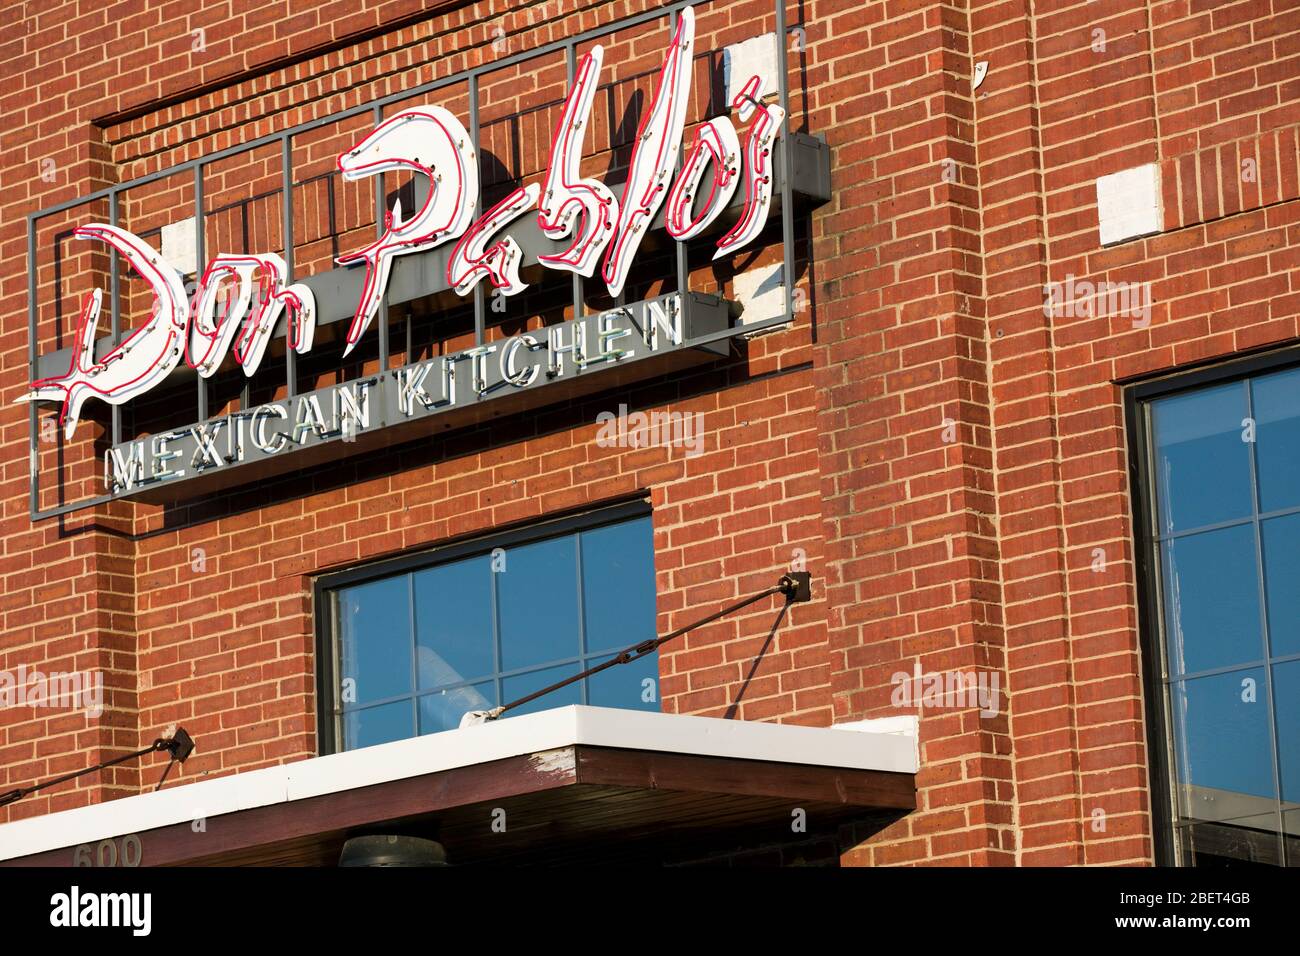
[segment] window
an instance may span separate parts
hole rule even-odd
[[[1162,862],[1196,865],[1300,864],[1300,367],[1285,368],[1274,358],[1218,374],[1201,372],[1189,379],[1135,389],[1131,406],[1140,474],[1139,506],[1150,725],[1165,730],[1164,739],[1151,735],[1154,801],[1167,791],[1168,805],[1156,808],[1164,832]]]
[[[434,554],[330,576],[318,583],[318,603],[326,622],[320,645],[329,680],[321,685],[322,752],[351,749],[456,728],[465,713],[510,702],[606,660],[622,649],[655,635],[656,617],[651,519],[643,506],[636,505],[441,550]],[[577,703],[658,711],[658,654],[654,653],[577,682],[510,712],[510,716]]]

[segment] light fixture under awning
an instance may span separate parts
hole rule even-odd
[[[915,807],[916,740],[913,734],[810,727],[577,706],[567,707],[181,786],[0,826],[0,865],[73,865],[76,847],[137,835],[141,865],[333,864],[347,836],[393,828],[436,835],[454,865],[592,862],[664,862],[725,847],[754,846],[791,834],[792,811],[803,810],[809,833],[830,832],[842,822],[873,817],[892,818]]]

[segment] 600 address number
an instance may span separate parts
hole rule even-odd
[[[73,867],[139,867],[142,856],[142,845],[140,837],[135,834],[129,834],[118,839],[104,839],[93,847],[89,844],[81,844],[74,849]]]

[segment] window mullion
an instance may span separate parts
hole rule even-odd
[[[408,614],[408,633],[411,652],[411,669],[410,686],[412,710],[412,726],[413,736],[420,736],[419,704],[418,645],[418,623],[416,617],[416,606],[414,588],[414,573],[408,573],[406,576],[407,582]]]
[[[1280,773],[1281,758],[1276,720],[1276,700],[1273,687],[1271,653],[1271,635],[1269,629],[1267,593],[1262,544],[1262,529],[1260,515],[1262,504],[1259,491],[1257,453],[1259,431],[1253,403],[1253,380],[1247,377],[1245,384],[1248,419],[1252,426],[1249,456],[1252,496],[1252,520],[1254,535],[1258,598],[1260,605],[1260,637],[1262,645],[1267,702],[1267,714],[1270,737],[1279,859],[1283,866],[1287,866],[1287,842],[1285,838],[1285,821],[1282,805],[1282,783]]]
[[[585,617],[582,544],[583,540],[583,534],[578,532],[575,536],[575,578],[577,609],[578,641],[577,655],[579,671],[585,666],[585,656],[587,652],[587,643],[585,633]],[[580,702],[584,705],[589,704],[588,680],[584,679],[579,682],[580,688]]]
[[[1163,715],[1163,735],[1164,761],[1167,768],[1164,800],[1171,809],[1170,818],[1174,823],[1172,830],[1174,837],[1172,848],[1175,864],[1185,864],[1183,844],[1178,834],[1178,822],[1181,816],[1180,790],[1178,781],[1181,768],[1185,765],[1185,749],[1177,720],[1179,710],[1175,703],[1174,694],[1183,693],[1182,685],[1173,676],[1169,661],[1169,634],[1165,603],[1165,554],[1160,521],[1161,492],[1156,467],[1157,453],[1150,402],[1142,404],[1140,410],[1144,440],[1141,451],[1145,462],[1140,475],[1150,505],[1144,532],[1148,535],[1149,551],[1155,572],[1150,576],[1154,591],[1153,602],[1157,625],[1155,629],[1156,659],[1150,663],[1157,670],[1161,689],[1160,704]]]
[[[502,704],[503,684],[502,672],[503,666],[503,658],[501,642],[498,582],[499,573],[496,569],[495,563],[490,561],[488,565],[491,583],[490,588],[490,614],[491,636],[493,648],[493,680],[495,691],[495,698],[494,707]]]

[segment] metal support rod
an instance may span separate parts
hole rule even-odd
[[[583,276],[574,270],[571,277],[573,304],[573,320],[577,321],[584,317],[585,311],[585,300]],[[577,57],[577,50],[576,43],[570,41],[566,47],[567,88],[571,90],[576,79]],[[563,107],[560,115],[563,119]]]
[[[243,379],[240,394],[240,412],[247,411],[251,403],[251,379],[245,376]],[[242,215],[244,228],[244,253],[249,253],[247,230],[247,207],[245,206],[242,211]]]
[[[480,133],[479,96],[479,83],[477,73],[469,78],[470,141],[475,148],[475,161],[479,167],[480,183],[482,174]],[[474,312],[475,342],[476,346],[484,345],[486,337],[486,312],[485,293],[482,281],[474,283]],[[477,221],[482,212],[482,192],[481,187],[475,199],[474,221]]]
[[[194,749],[194,741],[183,728],[178,728],[173,737],[155,739],[151,745],[127,754],[23,788],[19,788],[0,794],[0,807],[14,802],[27,795],[88,774],[135,759],[153,752],[166,751],[172,756],[172,762],[185,760]]]
[[[478,712],[485,720],[495,720],[507,711],[514,709],[575,682],[586,678],[614,666],[636,660],[656,650],[662,645],[691,631],[778,593],[785,594],[787,606],[792,603],[803,603],[811,600],[810,572],[791,572],[782,576],[775,586],[744,599],[661,637],[650,639],[629,647],[608,660],[516,700],[485,712]]]
[[[689,282],[688,251],[687,242],[679,239],[675,244],[675,262],[677,290],[683,297],[689,293]],[[678,13],[674,10],[670,14],[669,35],[676,36]],[[673,173],[674,181],[679,176],[682,168],[682,153],[679,149]],[[685,66],[688,73],[693,69],[693,64],[688,62]],[[669,220],[665,213],[665,224]]]
[[[37,337],[38,333],[36,235],[36,221],[29,218],[27,224],[28,304],[28,319],[29,331],[28,342],[29,382],[37,379]],[[29,436],[29,508],[34,519],[39,510],[39,426],[36,402],[28,402]]]
[[[194,176],[195,260],[195,282],[201,279],[201,264],[205,262],[205,213],[204,202],[203,163],[195,165]],[[206,420],[209,414],[207,380],[196,368],[196,380],[198,415],[200,421]]]
[[[387,369],[389,352],[388,299],[386,290],[379,302],[377,320],[378,327],[379,367],[381,373]],[[381,239],[386,230],[385,220],[387,215],[387,207],[385,189],[385,175],[381,172],[374,176],[375,192],[376,237]],[[377,103],[373,108],[373,123],[376,128],[383,124],[383,106]]]
[[[294,275],[294,238],[292,214],[292,189],[293,183],[291,137],[287,132],[282,139],[281,157],[282,169],[282,235],[284,251],[283,256],[286,266],[285,286],[292,284]],[[291,398],[297,394],[296,367],[296,358],[293,346],[294,337],[290,329],[290,312],[285,310],[285,353],[287,396]],[[293,317],[294,328],[301,320],[301,316],[294,312]]]
[[[783,140],[782,158],[783,174],[782,192],[783,280],[785,303],[785,315],[790,322],[794,321],[794,233],[792,180],[793,176],[792,152],[789,134],[790,125],[787,51],[789,43],[787,31],[785,0],[775,0],[776,30],[778,47],[777,56],[779,103],[784,112],[779,138]]]
[[[121,342],[120,280],[119,254],[115,248],[110,248],[110,287],[111,341],[115,346]],[[115,445],[121,442],[122,432],[122,408],[116,404],[111,406],[111,442]],[[120,214],[118,194],[115,190],[109,194],[109,220],[111,226],[118,227]]]

